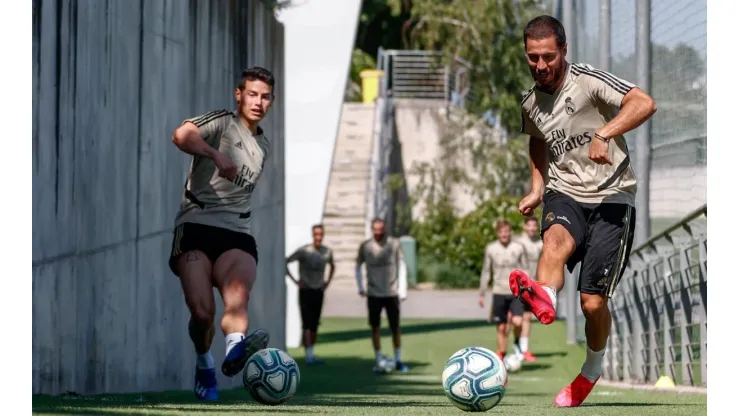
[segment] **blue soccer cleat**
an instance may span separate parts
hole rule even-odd
[[[200,369],[196,368],[194,392],[196,397],[200,400],[209,401],[214,401],[218,400],[218,393],[215,369]]]
[[[255,353],[260,350],[267,348],[269,340],[269,336],[268,332],[262,329],[258,329],[250,335],[244,338],[232,348],[224,359],[222,366],[222,371],[225,376],[232,377],[239,373],[244,367],[248,359]]]
[[[396,361],[395,368],[398,371],[404,373],[408,372],[409,370],[406,364],[403,363],[399,361]]]

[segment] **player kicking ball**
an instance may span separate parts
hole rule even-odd
[[[509,282],[512,293],[529,306],[537,319],[544,325],[552,323],[556,316],[556,295],[564,286],[564,265],[571,270],[581,261],[579,284],[581,307],[586,319],[587,356],[578,376],[555,397],[554,404],[558,407],[576,407],[583,403],[601,375],[604,352],[611,327],[611,317],[607,304],[622,276],[631,248],[634,233],[636,181],[623,135],[639,126],[655,113],[656,105],[652,98],[634,85],[607,72],[595,69],[588,65],[566,62],[567,45],[564,28],[560,22],[551,16],[539,16],[528,23],[524,31],[526,56],[535,85],[526,95],[522,103],[522,132],[530,136],[530,158],[532,174],[532,191],[520,201],[519,211],[529,217],[540,203],[544,203],[541,225],[543,245],[534,281],[523,271],[512,271]]]
[[[226,376],[232,377],[240,372],[250,356],[268,345],[270,335],[264,330],[258,329],[247,337],[248,321],[247,310],[250,292],[255,282],[258,257],[256,241],[251,234],[251,198],[269,152],[270,144],[258,124],[266,115],[274,99],[275,77],[266,69],[255,67],[242,72],[240,81],[234,92],[236,111],[219,110],[185,120],[173,135],[172,140],[180,150],[192,156],[191,163],[180,208],[175,220],[175,228],[169,264],[173,273],[179,277],[187,306],[190,312],[189,333],[197,355],[194,392],[198,399],[211,401],[219,399],[214,361],[210,351],[214,333],[215,303],[212,287],[218,288],[224,304],[224,312],[220,323],[225,339],[226,351],[221,370]]]

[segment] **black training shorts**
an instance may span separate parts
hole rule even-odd
[[[594,294],[606,294],[609,298],[613,294],[625,270],[634,237],[635,217],[635,208],[629,205],[612,203],[590,204],[579,203],[569,196],[549,189],[544,196],[544,201],[541,231],[543,237],[548,229],[555,224],[561,224],[575,240],[576,250],[566,263],[571,273],[577,264],[581,261],[581,269],[578,286],[581,293]]]
[[[179,256],[188,252],[198,250],[203,252],[213,264],[225,252],[232,249],[239,249],[251,255],[257,263],[258,259],[257,247],[255,239],[250,234],[237,232],[223,228],[193,223],[183,223],[174,229],[171,254],[169,260],[169,266],[173,273],[179,276],[176,263]]]
[[[320,322],[321,313],[324,297],[324,293],[323,289],[303,288],[299,288],[299,303],[303,329],[308,330],[316,333]]]
[[[511,312],[513,316],[522,316],[524,312],[524,306],[522,302],[512,295],[500,294],[493,294],[492,304],[493,302],[493,321],[497,324],[505,324],[508,320],[508,313]]]
[[[392,330],[398,329],[400,322],[400,301],[398,297],[380,297],[368,296],[367,299],[368,315],[369,325],[373,328],[380,328],[381,314],[383,309],[385,309],[388,318],[389,326]]]

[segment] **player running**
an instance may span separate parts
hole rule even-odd
[[[249,294],[255,282],[258,257],[256,241],[251,234],[251,199],[257,181],[261,174],[271,146],[258,124],[266,115],[274,99],[275,77],[266,69],[255,67],[242,72],[239,84],[234,91],[236,111],[218,110],[185,120],[174,132],[172,140],[180,150],[192,156],[191,163],[180,208],[175,220],[175,228],[169,265],[174,274],[179,277],[187,306],[190,311],[189,333],[197,355],[194,392],[197,398],[203,400],[218,400],[218,393],[214,362],[210,349],[214,334],[215,302],[212,287],[217,288],[224,303],[224,312],[221,321],[221,328],[225,337],[226,351],[221,370],[228,377],[234,376],[242,370],[248,358],[257,351],[267,347],[270,335],[260,328],[245,338],[248,327],[248,307]]]
[[[299,248],[286,259],[286,271],[288,275],[299,287],[299,303],[303,329],[303,342],[306,353],[306,363],[310,365],[324,363],[315,357],[314,349],[317,339],[317,330],[319,325],[325,291],[328,287],[333,277],[335,269],[332,250],[326,246],[322,245],[324,234],[324,225],[314,225],[312,228],[313,242]],[[299,261],[299,280],[293,277],[287,265],[294,261]],[[324,281],[326,265],[330,266],[328,280]]]
[[[386,226],[383,219],[375,219],[371,222],[373,238],[365,241],[360,245],[357,256],[355,274],[360,296],[367,296],[368,318],[372,333],[372,341],[375,353],[376,363],[375,370],[378,371],[381,367],[380,363],[383,357],[381,350],[380,322],[382,310],[385,309],[392,334],[396,367],[398,371],[407,372],[408,368],[401,359],[400,302],[406,299],[407,293],[407,271],[399,240],[386,234]],[[367,292],[364,288],[362,269],[364,263],[367,280]]]
[[[523,34],[526,56],[535,85],[526,95],[522,103],[522,132],[530,136],[530,157],[532,172],[532,192],[521,200],[519,208],[522,215],[529,216],[540,203],[544,203],[542,223],[543,246],[536,273],[536,283],[523,271],[514,271],[510,277],[511,292],[530,306],[540,323],[549,324],[555,320],[556,295],[564,285],[564,264],[571,270],[581,261],[579,284],[581,307],[586,319],[587,355],[579,375],[555,397],[554,404],[559,407],[576,407],[584,401],[601,375],[603,355],[611,327],[611,317],[607,304],[622,276],[631,247],[634,233],[636,181],[623,135],[639,126],[654,114],[657,107],[652,98],[634,85],[611,74],[584,64],[569,63],[565,59],[567,51],[565,32],[561,22],[550,16],[539,16],[528,23]]]
[[[535,276],[538,262],[542,248],[543,243],[539,233],[539,228],[537,219],[533,217],[527,217],[524,222],[524,231],[516,241],[522,245],[525,251],[527,260],[526,271],[529,276]],[[532,317],[531,308],[526,304],[524,304],[524,312],[522,316],[521,334],[517,334],[515,329],[514,347],[518,356],[528,362],[535,362],[536,358],[529,350],[529,341],[531,333],[531,321]]]
[[[507,220],[498,220],[495,225],[498,240],[490,243],[486,246],[480,280],[480,289],[478,302],[480,307],[484,308],[484,297],[489,285],[493,279],[493,295],[492,299],[493,319],[497,328],[497,337],[498,349],[497,353],[502,360],[506,354],[511,326],[513,326],[515,331],[521,332],[523,305],[517,298],[512,295],[508,285],[508,276],[514,269],[523,268],[526,264],[526,257],[523,246],[516,242],[512,241],[512,226]]]

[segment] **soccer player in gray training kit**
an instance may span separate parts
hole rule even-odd
[[[486,245],[480,280],[480,287],[478,303],[480,307],[484,308],[484,297],[489,284],[493,281],[493,294],[492,301],[493,317],[497,330],[498,355],[503,360],[506,354],[511,326],[513,326],[515,333],[521,333],[521,321],[524,310],[521,301],[511,294],[508,283],[508,277],[512,271],[524,267],[527,262],[525,251],[523,246],[516,242],[512,241],[512,226],[507,220],[498,220],[495,225],[498,240]]]
[[[530,277],[536,274],[537,265],[543,245],[539,232],[538,220],[534,217],[527,217],[524,222],[524,231],[516,241],[517,241],[524,247],[527,259],[527,264],[526,271]],[[532,315],[531,310],[528,305],[524,305],[524,312],[522,317],[521,334],[515,332],[514,345],[517,355],[527,362],[535,362],[536,358],[529,350],[529,343],[531,332],[531,323]]]
[[[382,310],[385,309],[392,334],[395,357],[396,369],[402,372],[408,371],[407,367],[401,360],[400,303],[407,297],[407,271],[399,240],[386,234],[386,226],[383,219],[375,219],[371,222],[373,237],[362,243],[359,248],[356,263],[356,279],[360,296],[367,296],[368,315],[376,361],[376,370],[380,370],[380,362],[383,357],[381,350],[380,323]],[[367,279],[367,292],[363,284],[362,267],[364,263]]]
[[[607,304],[622,276],[631,248],[634,232],[636,181],[623,135],[639,126],[653,115],[657,108],[651,97],[631,83],[586,64],[566,62],[567,46],[564,28],[558,20],[550,16],[538,16],[526,25],[523,36],[526,57],[535,85],[525,96],[522,103],[522,132],[530,136],[529,152],[532,175],[532,190],[520,201],[519,208],[522,215],[529,216],[540,203],[544,203],[542,225],[543,246],[534,281],[525,271],[515,271],[509,276],[512,293],[526,303],[540,322],[547,325],[555,320],[557,294],[564,286],[564,265],[572,271],[576,263],[581,263],[579,282],[581,308],[586,319],[587,356],[578,376],[555,397],[554,404],[558,407],[574,407],[582,404],[601,375],[603,357],[611,326],[611,317]]]
[[[303,329],[303,342],[306,353],[306,364],[322,364],[322,361],[317,359],[314,354],[314,349],[317,339],[317,330],[319,326],[325,291],[328,287],[334,275],[335,268],[332,250],[322,244],[324,233],[324,225],[314,225],[312,228],[313,242],[299,248],[286,259],[286,274],[299,286],[299,303]],[[288,269],[287,265],[294,261],[299,261],[299,280],[295,279]],[[329,268],[329,276],[325,282],[325,271],[327,264]]]
[[[238,86],[234,90],[236,111],[218,110],[185,120],[174,132],[172,139],[178,148],[192,157],[181,204],[175,220],[175,228],[169,265],[174,274],[179,277],[187,306],[190,311],[189,333],[197,355],[194,392],[197,398],[203,400],[218,400],[218,392],[213,358],[210,352],[214,331],[215,305],[213,286],[218,289],[225,305],[220,327],[225,335],[226,353],[221,369],[226,376],[234,376],[240,372],[251,355],[268,346],[269,334],[260,329],[245,337],[248,327],[247,307],[250,292],[256,280],[257,244],[251,234],[251,198],[269,153],[270,143],[258,124],[266,115],[274,99],[275,77],[266,69],[255,67],[242,72]]]

